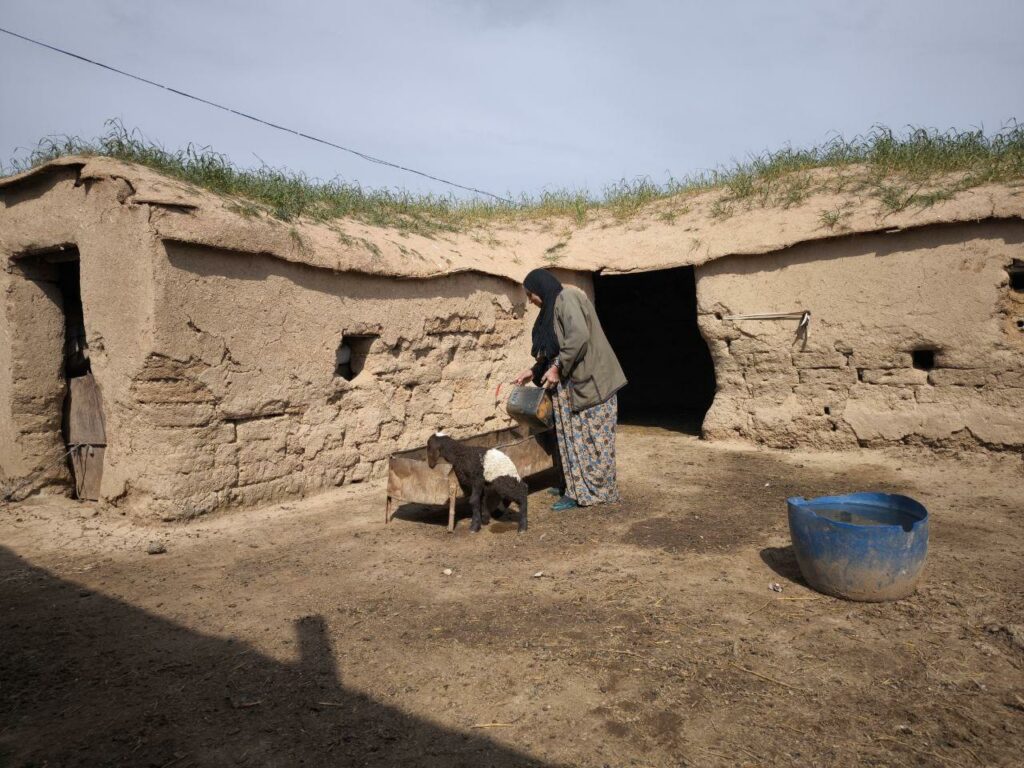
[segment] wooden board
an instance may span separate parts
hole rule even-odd
[[[98,500],[99,498],[105,448],[101,446],[80,445],[74,447],[71,454],[76,490],[76,497],[85,500]]]
[[[103,414],[101,393],[92,373],[69,380],[68,428],[67,441],[68,445],[85,445],[106,446],[105,423]]]

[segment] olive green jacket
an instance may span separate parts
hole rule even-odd
[[[567,285],[559,295],[555,303],[555,329],[560,348],[558,360],[563,381],[571,392],[573,412],[577,412],[605,402],[626,385],[627,379],[601,327],[595,308],[583,291]]]

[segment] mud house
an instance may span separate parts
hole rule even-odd
[[[290,224],[141,167],[102,158],[67,158],[0,181],[0,468],[6,481],[26,480],[29,488],[64,488],[142,513],[174,520],[233,505],[259,504],[380,475],[390,452],[418,445],[440,424],[462,435],[506,426],[495,390],[526,362],[530,321],[518,281],[534,266],[547,265],[591,293],[632,382],[620,401],[624,418],[693,426],[710,439],[735,438],[778,447],[847,448],[901,443],[1012,451],[1024,449],[1024,197],[1008,186],[980,187],[928,207],[886,213],[852,196],[820,193],[790,208],[753,208],[722,217],[713,192],[690,198],[677,210],[669,200],[638,219],[530,223],[428,237],[351,222]],[[837,222],[823,223],[822,210],[843,211]]]

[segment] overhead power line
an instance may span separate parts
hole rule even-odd
[[[464,185],[370,155],[348,147],[271,122],[258,117],[128,72],[58,47],[0,27],[0,31],[11,36],[60,54],[70,57],[177,95],[233,114],[269,127],[281,131],[352,154],[366,161],[417,175],[449,186],[489,197],[505,203],[516,204],[512,200],[481,189]]]

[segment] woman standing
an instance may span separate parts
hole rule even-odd
[[[615,449],[615,430],[617,418],[617,393],[626,383],[626,379],[600,325],[594,306],[582,291],[573,287],[565,288],[548,270],[536,269],[527,274],[524,285],[529,301],[541,308],[532,331],[532,354],[536,361],[534,366],[521,372],[515,379],[520,386],[531,380],[539,386],[554,390],[556,432],[565,485],[564,496],[552,507],[559,510],[619,500],[616,478]]]

